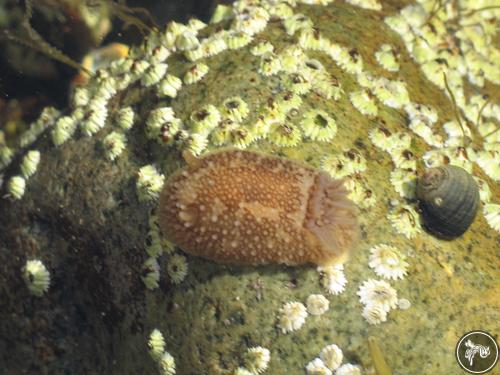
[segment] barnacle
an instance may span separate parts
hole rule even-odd
[[[312,294],[310,295],[309,295],[306,302],[307,308],[308,313],[311,315],[321,315],[327,311],[328,311],[329,306],[329,302],[327,298],[320,294]]]
[[[182,85],[182,81],[178,77],[168,74],[159,82],[157,90],[159,96],[168,96],[172,98],[175,98]]]
[[[300,329],[304,324],[308,314],[306,308],[302,303],[298,302],[286,302],[280,310],[279,322],[278,325],[282,332],[286,333]]]
[[[126,146],[126,138],[124,134],[117,132],[113,131],[106,136],[103,140],[103,145],[106,157],[112,161],[114,160],[122,153]]]
[[[281,69],[281,62],[279,56],[271,52],[267,52],[261,56],[259,70],[259,72],[265,76],[270,76],[278,73]]]
[[[164,179],[163,175],[159,173],[153,165],[147,165],[139,169],[138,176],[136,185],[140,202],[141,201],[147,201],[159,199],[158,198],[161,190],[163,186]]]
[[[152,139],[156,139],[161,132],[161,127],[166,123],[175,119],[175,115],[173,109],[170,107],[160,107],[162,108],[157,108],[151,111],[148,116],[146,122],[147,132],[148,136]]]
[[[350,364],[344,364],[338,368],[335,374],[336,375],[361,375],[362,373],[360,368],[361,367]]]
[[[388,71],[393,72],[397,72],[399,69],[399,63],[397,54],[390,44],[382,44],[379,49],[375,54],[376,59],[381,66]]]
[[[13,176],[8,180],[7,185],[7,191],[10,196],[15,199],[21,199],[24,194],[26,185],[26,179],[21,176]]]
[[[22,175],[25,179],[27,179],[33,175],[36,171],[39,163],[41,155],[39,151],[35,150],[32,150],[27,152],[25,156],[24,156],[20,166]]]
[[[342,293],[344,291],[347,280],[344,274],[343,269],[343,265],[331,265],[333,266],[318,267],[318,271],[320,272],[321,276],[321,283],[322,285],[328,293],[335,295]]]
[[[498,232],[500,232],[500,204],[489,203],[484,205],[483,210],[486,220],[490,226],[492,228]]]
[[[332,375],[332,371],[326,367],[326,366],[320,358],[315,358],[313,361],[309,362],[306,366],[306,371],[307,375]]]
[[[271,142],[278,146],[283,147],[292,147],[297,145],[302,139],[302,133],[298,127],[290,123],[275,122],[270,125],[269,131],[267,135],[267,139]]]
[[[252,36],[242,31],[229,31],[226,36],[225,39],[228,48],[232,50],[238,49],[243,47],[250,43],[253,39]]]
[[[332,344],[325,347],[321,350],[320,357],[324,363],[329,369],[333,371],[337,369],[341,365],[343,358],[343,352],[336,344]]]
[[[143,266],[143,274],[142,279],[146,287],[151,290],[158,288],[159,284],[160,272],[160,267],[155,257],[149,257],[145,262]]]
[[[245,359],[245,365],[247,369],[249,369],[252,374],[259,374],[265,371],[268,367],[271,358],[269,349],[260,346],[248,348]]]
[[[175,254],[170,257],[170,258],[167,264],[167,272],[171,280],[175,284],[179,284],[184,280],[187,275],[188,269],[188,265],[185,257],[181,255]]]
[[[257,43],[253,48],[252,46],[251,53],[255,56],[259,56],[263,55],[267,53],[271,53],[274,51],[274,47],[270,42],[266,41],[264,41]]]
[[[378,112],[378,109],[374,99],[373,100],[372,96],[365,90],[360,91],[352,92],[349,97],[354,107],[360,112],[364,115],[371,116],[376,116]]]
[[[325,156],[321,161],[321,165],[322,169],[329,173],[333,177],[337,178],[341,178],[355,174],[366,170],[366,160],[362,154],[358,150],[354,149],[349,149],[340,154],[330,155]]]
[[[306,136],[314,140],[325,141],[330,141],[336,134],[337,130],[337,126],[335,121],[329,114],[322,110],[308,110],[304,115],[303,119],[300,124],[305,136]]]
[[[160,359],[158,364],[162,375],[174,375],[176,372],[176,366],[175,361],[173,357],[169,352],[165,351]]]
[[[208,134],[208,132],[217,126],[221,119],[221,115],[219,111],[215,106],[211,105],[205,105],[193,112],[190,116],[191,123],[190,126],[193,131],[197,133]]]
[[[206,65],[202,63],[199,63],[194,65],[185,73],[183,80],[185,84],[192,84],[197,82],[203,78],[208,72],[210,68]]]
[[[387,312],[384,307],[379,304],[375,303],[368,303],[363,309],[362,315],[366,320],[369,324],[376,325],[386,321],[387,319]]]
[[[149,349],[149,352],[151,356],[155,361],[159,361],[161,358],[165,350],[165,342],[164,338],[162,334],[158,329],[154,329],[151,333],[149,337],[148,345]]]
[[[380,244],[372,247],[370,250],[369,266],[374,269],[377,275],[385,278],[394,279],[401,279],[406,275],[408,264],[405,260],[405,256],[394,246],[384,244]]]
[[[390,284],[385,281],[380,280],[368,279],[360,286],[357,293],[360,298],[360,302],[366,305],[377,306],[377,305],[387,312],[388,312],[392,309],[396,308],[398,299],[396,290],[390,286]]]
[[[66,142],[67,140],[71,138],[75,131],[77,126],[77,120],[72,116],[64,116],[58,119],[51,131],[52,140],[55,146],[59,146]]]
[[[141,79],[141,83],[146,87],[152,86],[158,83],[165,75],[167,71],[168,65],[165,63],[155,63],[148,68],[145,72]]]
[[[410,239],[416,236],[421,231],[421,227],[418,215],[414,208],[408,205],[402,205],[397,207],[387,215],[389,220],[397,232],[402,234]]]
[[[133,126],[134,120],[135,115],[133,109],[129,106],[127,107],[123,107],[118,110],[116,117],[116,122],[119,127],[124,130],[128,130]]]
[[[240,122],[248,116],[249,111],[248,106],[245,101],[242,100],[241,97],[233,97],[226,99],[223,103],[223,108],[224,110],[223,115],[228,118],[236,122]]]
[[[50,284],[50,274],[44,264],[40,260],[34,259],[36,260],[28,260],[25,265],[23,269],[23,274],[24,280],[32,294],[39,297],[43,295],[49,288]]]

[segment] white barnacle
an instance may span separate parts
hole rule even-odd
[[[262,42],[257,43],[251,50],[252,55],[256,56],[260,56],[265,54],[266,53],[271,53],[274,51],[274,47],[270,42],[266,41],[262,41]]]
[[[50,274],[44,264],[40,260],[34,259],[36,260],[28,260],[25,265],[23,269],[23,277],[25,282],[29,289],[32,294],[38,297],[42,296],[49,289],[50,283]]]
[[[318,74],[314,75],[313,82],[313,90],[320,95],[326,99],[339,100],[343,91],[340,83],[337,78],[325,72],[318,72]]]
[[[214,128],[215,128],[221,119],[221,115],[219,111],[215,106],[209,104],[203,106],[196,110],[191,113],[190,118],[190,122],[189,126],[193,131],[197,133],[206,135]]]
[[[31,150],[26,153],[26,154],[23,158],[23,159],[21,163],[21,170],[22,176],[26,179],[27,179],[33,175],[36,171],[40,160],[41,155],[39,151],[35,150]]]
[[[477,153],[477,157],[475,161],[487,175],[491,178],[496,181],[500,181],[500,152],[491,150],[484,150]]]
[[[344,364],[338,368],[335,374],[336,375],[360,375],[362,374],[361,369],[359,366],[357,366],[350,364]]]
[[[160,256],[163,252],[163,246],[158,229],[157,228],[153,228],[148,231],[148,232],[145,243],[146,249],[147,254],[151,257],[156,257]]]
[[[156,168],[152,165],[147,165],[141,168],[140,167],[137,177],[136,187],[138,192],[139,200],[143,202],[145,201],[149,201],[158,199],[161,190],[163,186],[164,180],[164,175],[159,173]]]
[[[7,189],[8,195],[15,199],[21,199],[25,193],[26,181],[22,176],[13,176],[8,180],[7,185]]]
[[[366,160],[362,154],[358,150],[354,149],[349,149],[340,154],[328,155],[322,159],[321,164],[322,169],[329,173],[333,177],[337,178],[341,178],[349,176],[366,170]]]
[[[162,45],[159,45],[152,50],[151,54],[150,63],[154,65],[155,64],[163,63],[170,55],[170,53],[169,49]]]
[[[188,70],[185,74],[183,80],[185,84],[191,84],[195,83],[199,81],[208,73],[209,69],[209,67],[205,64],[201,63],[197,63],[190,68]]]
[[[374,128],[369,131],[369,137],[374,145],[382,150],[390,153],[393,149],[406,149],[410,148],[412,139],[411,135],[406,132],[400,132],[394,133],[390,132],[386,127],[380,126],[381,127]]]
[[[174,254],[169,258],[167,265],[167,273],[169,276],[172,283],[176,284],[180,284],[184,280],[187,275],[188,271],[188,264],[184,256],[178,254]]]
[[[150,334],[148,342],[149,352],[154,361],[158,361],[160,360],[162,356],[165,351],[165,341],[163,335],[158,329],[154,329]]]
[[[165,63],[157,63],[153,64],[146,70],[141,79],[141,83],[146,87],[152,86],[158,83],[165,75],[167,71],[168,65]]]
[[[306,365],[306,371],[307,375],[332,375],[332,371],[326,366],[320,358],[316,358],[310,362]]]
[[[364,115],[371,116],[376,116],[378,112],[378,109],[374,99],[371,95],[367,90],[363,90],[357,91],[351,93],[349,97],[351,102],[356,109]]]
[[[346,188],[350,191],[349,198],[357,205],[362,208],[369,208],[376,204],[377,200],[376,196],[371,189],[366,186],[366,179],[360,174],[355,174],[349,176],[344,180]]]
[[[313,23],[311,19],[303,14],[298,13],[284,20],[283,24],[285,28],[288,35],[294,35],[296,31],[310,29],[313,27]]]
[[[307,317],[307,309],[302,303],[298,302],[287,302],[282,307],[279,312],[280,315],[278,325],[282,332],[282,333],[286,333],[294,331],[300,329],[303,325]]]
[[[403,204],[403,205],[395,207],[387,216],[392,225],[398,233],[405,235],[409,239],[414,238],[417,234],[421,232],[421,227],[418,214],[412,206]]]
[[[500,204],[489,203],[484,205],[483,209],[483,213],[487,222],[491,228],[497,231],[498,232],[500,232]]]
[[[233,121],[237,122],[241,122],[243,120],[247,117],[249,113],[249,109],[247,103],[241,99],[242,98],[238,96],[234,96],[236,97],[231,97],[226,99],[222,104],[223,108],[223,116],[228,118]]]
[[[341,365],[343,358],[343,352],[338,346],[334,344],[330,344],[322,349],[320,353],[320,357],[324,363],[329,369],[333,371],[337,369]]]
[[[312,294],[310,295],[309,295],[306,302],[307,308],[308,313],[311,315],[321,315],[328,311],[329,307],[329,303],[328,299],[324,296],[320,294]]]
[[[399,63],[399,58],[398,54],[392,46],[388,44],[382,44],[379,49],[375,54],[375,57],[378,63],[386,70],[392,72],[397,72],[400,66]]]
[[[76,87],[73,91],[71,97],[71,101],[73,108],[81,107],[85,106],[89,103],[91,96],[90,90],[88,88],[84,87]]]
[[[253,40],[252,36],[242,31],[238,31],[234,30],[228,32],[225,37],[225,41],[229,49],[234,50],[241,48],[247,45]]]
[[[176,366],[175,361],[173,357],[169,352],[165,351],[159,361],[158,364],[162,375],[174,375],[176,372]]]
[[[382,307],[382,309],[388,312],[392,309],[396,308],[398,300],[397,296],[397,292],[388,282],[381,280],[367,279],[359,288],[357,294],[360,298],[360,302],[366,305],[378,305]]]
[[[415,169],[403,169],[397,168],[392,171],[390,175],[390,180],[395,190],[401,197],[409,199],[415,199],[416,195],[416,188],[417,174]]]
[[[302,133],[298,127],[290,123],[278,122],[274,122],[270,124],[269,132],[267,134],[267,139],[271,142],[280,147],[292,147],[297,145],[302,139]]]
[[[329,294],[337,295],[343,292],[347,283],[347,280],[344,273],[343,269],[343,265],[333,265],[331,266],[318,267],[318,271],[320,272],[321,276],[321,284]]]
[[[259,68],[259,72],[265,76],[270,76],[278,73],[281,69],[281,62],[279,56],[272,52],[268,52],[261,56],[260,64]]]
[[[390,153],[392,160],[396,168],[411,170],[416,170],[417,165],[417,161],[414,154],[408,149],[391,149]]]
[[[114,131],[110,132],[103,140],[103,146],[106,158],[112,161],[114,160],[122,153],[126,146],[126,138],[124,134]]]
[[[374,245],[370,250],[369,265],[375,272],[378,276],[394,280],[403,278],[407,272],[408,264],[406,261],[406,256],[399,251],[395,246],[384,244]]]
[[[314,140],[323,141],[331,141],[336,134],[337,130],[337,125],[334,119],[326,112],[322,110],[317,109],[313,109],[306,112],[300,124],[303,131],[304,135]]]
[[[182,86],[182,80],[175,76],[168,74],[160,81],[157,90],[158,96],[167,96],[172,98],[176,98],[178,92]]]
[[[298,95],[304,95],[308,93],[312,88],[312,83],[299,73],[291,73],[286,76],[284,82],[284,87],[288,90]]]
[[[0,144],[0,168],[2,168],[10,164],[11,161],[14,155],[14,152],[12,148],[7,146],[8,145]]]
[[[195,32],[186,29],[186,30],[179,35],[177,36],[175,44],[176,48],[180,51],[187,51],[192,50],[198,47],[200,43],[197,37]]]
[[[118,110],[116,117],[116,122],[119,127],[124,130],[128,130],[133,126],[135,114],[132,108],[133,107],[128,106],[127,107],[123,107]]]
[[[87,113],[85,118],[81,124],[81,130],[83,134],[87,136],[91,136],[97,132],[104,127],[106,121],[107,115],[107,111],[106,107],[97,107],[102,104],[97,104],[96,103],[96,107],[91,107],[90,111]]]
[[[64,116],[59,118],[55,124],[51,131],[51,135],[54,145],[59,146],[66,142],[67,140],[71,138],[75,131],[77,126],[77,120],[72,116]]]
[[[147,132],[149,139],[157,139],[161,129],[162,125],[166,123],[175,119],[175,115],[173,109],[170,107],[161,107],[152,110],[149,114],[146,121]]]
[[[381,305],[372,303],[368,303],[370,304],[365,305],[362,312],[362,316],[365,318],[368,323],[372,325],[376,325],[386,321],[387,319],[387,311]]]
[[[159,285],[160,271],[160,267],[155,257],[149,257],[145,262],[143,266],[143,274],[142,279],[146,287],[150,290],[156,289]]]
[[[268,368],[269,364],[271,358],[269,349],[259,346],[255,347],[248,348],[245,358],[245,367],[253,374],[259,374],[263,372]]]

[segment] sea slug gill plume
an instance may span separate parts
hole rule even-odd
[[[198,158],[185,153],[187,167],[176,172],[168,179],[160,195],[159,210],[159,223],[164,235],[188,253],[223,263],[255,265],[278,263],[289,265],[312,263],[323,266],[344,262],[358,235],[355,204],[347,198],[348,193],[341,180],[334,180],[325,173],[286,159],[249,151],[230,149],[214,152]]]

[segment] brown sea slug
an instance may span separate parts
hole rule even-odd
[[[236,150],[226,150],[208,154],[200,158],[186,157],[188,167],[173,174],[166,183],[160,197],[159,208],[159,224],[164,235],[190,254],[225,263],[257,265],[271,263],[283,263],[289,265],[313,263],[323,266],[343,262],[357,237],[356,207],[347,197],[348,192],[344,187],[341,180],[333,180],[325,173],[289,160],[255,152]]]

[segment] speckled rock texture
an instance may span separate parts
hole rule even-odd
[[[204,59],[210,70],[200,82],[182,87],[175,99],[157,97],[154,90],[135,83],[109,100],[109,119],[120,106],[133,105],[138,118],[127,136],[127,149],[112,163],[105,159],[100,141],[111,131],[109,125],[91,137],[77,136],[57,148],[52,145],[47,131],[33,145],[43,154],[36,174],[30,178],[22,200],[0,199],[0,366],[4,374],[158,374],[147,348],[148,336],[156,327],[164,334],[167,350],[175,357],[177,375],[228,375],[244,363],[244,355],[248,347],[263,346],[272,352],[267,374],[304,374],[306,364],[316,358],[323,347],[335,342],[344,352],[344,362],[362,366],[367,374],[375,373],[366,338],[374,336],[394,374],[460,374],[454,355],[455,345],[462,334],[477,328],[498,336],[500,316],[500,234],[489,226],[481,210],[471,227],[462,237],[452,241],[438,240],[421,229],[410,239],[396,231],[387,216],[396,200],[403,201],[389,181],[394,166],[390,156],[371,143],[368,130],[381,124],[391,131],[411,133],[404,110],[378,104],[378,116],[368,117],[353,108],[348,95],[360,88],[355,76],[346,72],[320,51],[307,51],[307,55],[320,61],[328,72],[340,82],[344,92],[338,100],[328,99],[314,92],[303,95],[298,117],[309,108],[323,109],[335,118],[338,130],[332,141],[324,142],[304,139],[295,147],[279,147],[264,139],[250,144],[249,148],[298,160],[320,169],[324,157],[355,147],[366,160],[366,169],[359,174],[375,199],[374,205],[359,208],[361,238],[344,268],[348,282],[342,295],[328,295],[320,283],[320,276],[315,266],[288,267],[284,266],[247,267],[222,265],[187,255],[188,275],[178,286],[171,282],[166,272],[168,256],[159,256],[160,274],[159,288],[149,291],[142,282],[148,219],[157,202],[139,202],[136,189],[137,173],[142,166],[153,163],[167,176],[184,164],[178,147],[161,145],[143,135],[147,116],[153,108],[170,105],[181,120],[187,121],[191,112],[206,104],[220,105],[227,97],[240,96],[250,107],[249,122],[256,121],[260,109],[278,90],[280,79],[275,75],[267,77],[259,73],[259,59],[248,51],[252,45]],[[380,77],[403,79],[412,102],[431,105],[438,113],[438,125],[454,119],[452,104],[442,90],[426,79],[418,65],[410,57],[401,38],[382,21],[384,17],[396,13],[407,4],[384,2],[382,11],[367,10],[338,1],[327,6],[297,5],[293,12],[306,14],[325,37],[356,50],[363,58],[365,69]],[[392,310],[384,323],[370,326],[361,314],[363,307],[356,293],[363,280],[379,278],[368,265],[369,248],[380,243],[391,243],[407,256],[408,272],[403,280],[389,281],[401,297],[412,302],[408,310]],[[277,327],[279,310],[287,301],[305,302],[310,294],[324,293],[330,301],[330,309],[321,316],[309,316],[301,329],[285,334]],[[20,272],[27,259],[41,259],[51,274],[51,287],[41,298],[30,295]],[[374,54],[384,42],[398,48],[401,66],[398,73],[388,73],[375,62]],[[297,38],[286,34],[280,21],[272,21],[255,39],[269,40],[279,51]],[[182,55],[174,54],[168,60],[170,74],[182,77],[190,64]],[[474,163],[473,174],[487,181],[491,192],[491,202],[500,203],[500,186]],[[430,148],[422,138],[412,134],[411,151],[419,160]],[[489,94],[494,104],[500,100],[498,87],[487,81],[480,93]],[[19,156],[5,170],[5,178],[18,173]],[[201,31],[204,36],[228,26],[226,20]]]

